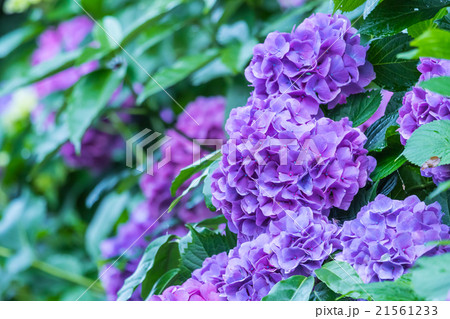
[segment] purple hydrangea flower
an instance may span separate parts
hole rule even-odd
[[[302,207],[296,212],[291,212],[280,220],[272,223],[269,228],[270,235],[276,235],[270,245],[271,250],[274,254],[270,259],[273,265],[282,270],[282,273],[286,276],[298,275],[309,276],[313,275],[314,270],[319,269],[327,258],[335,251],[341,247],[339,238],[340,228],[335,224],[330,222],[328,218],[319,213],[313,211],[307,207]]]
[[[411,196],[402,201],[391,199],[381,194],[371,203],[361,209],[355,220],[345,222],[342,229],[341,238],[343,249],[337,258],[351,264],[365,283],[387,280],[396,280],[420,257],[424,255],[432,255],[445,250],[425,243],[432,241],[446,240],[450,238],[449,227],[441,222],[442,215],[441,208],[437,202],[427,206],[415,196]]]
[[[129,249],[125,257],[132,260],[147,246],[156,230],[162,231],[181,236],[187,232],[184,223],[197,222],[215,215],[202,203],[196,204],[192,207],[188,205],[189,197],[187,196],[178,204],[170,214],[164,214],[174,198],[170,195],[170,186],[172,181],[181,169],[191,164],[195,152],[204,153],[197,148],[194,148],[191,142],[174,130],[170,130],[165,134],[172,139],[161,148],[162,155],[171,150],[171,157],[170,162],[160,167],[154,165],[153,175],[144,175],[139,183],[146,200],[135,209],[127,222],[119,226],[116,236],[103,242],[101,246],[103,258],[112,258],[121,255],[125,250]],[[225,99],[220,97],[212,97],[210,98],[199,98],[187,106],[186,110],[201,126],[197,125],[191,117],[185,113],[179,116],[176,127],[187,136],[203,141],[205,139],[224,139],[222,127],[225,105]],[[182,192],[189,183],[188,181],[178,192]],[[193,286],[187,289],[192,292],[196,284],[192,282]],[[176,224],[170,223],[171,220],[177,222]],[[130,250],[132,242],[136,242]],[[123,285],[123,281],[116,284]],[[145,236],[139,237],[145,232]]]
[[[149,299],[152,301],[222,301],[227,299],[221,295],[221,289],[224,284],[224,280],[223,278],[228,261],[228,257],[226,252],[224,252],[206,259],[203,263],[202,268],[196,270],[192,273],[192,277],[180,286],[174,286],[167,288],[160,296],[153,296]]]
[[[329,109],[340,103],[345,103],[347,96],[364,91],[364,87],[368,85],[375,77],[372,65],[366,61],[366,54],[368,47],[362,46],[356,29],[351,26],[351,22],[344,15],[330,15],[318,13],[306,19],[295,29],[290,33],[273,32],[268,35],[264,43],[256,45],[253,51],[254,56],[250,64],[245,71],[246,78],[255,87],[255,96],[265,98],[269,95],[278,95],[286,93],[305,94],[314,98],[319,104],[328,104]]]
[[[294,7],[298,7],[302,5],[305,1],[306,0],[278,0],[279,5],[283,8],[285,9]]]
[[[259,301],[270,292],[270,290],[275,284],[283,279],[283,277],[279,269],[272,263],[271,258],[272,253],[270,249],[270,244],[272,239],[270,235],[266,234],[261,234],[254,240],[245,242],[233,250],[229,254],[229,261],[224,276],[223,276],[225,283],[222,289],[228,300],[233,301]]]
[[[80,16],[60,24],[57,28],[53,28],[46,31],[38,38],[38,47],[32,56],[32,66],[37,65],[55,58],[59,53],[72,51],[78,48],[93,28],[93,23],[87,16]],[[56,91],[65,90],[75,84],[82,76],[98,68],[98,61],[93,61],[84,64],[78,67],[72,67],[40,81],[34,85],[40,97],[44,97]]]
[[[403,105],[399,111],[399,116],[397,123],[401,126],[398,130],[401,136],[401,141],[404,146],[414,131],[422,125],[437,120],[450,120],[450,100],[449,98],[422,88],[417,85],[412,91],[407,92],[403,100]],[[444,60],[429,58],[421,58],[421,63],[417,68],[422,74],[419,79],[419,83],[434,77],[443,76],[450,76],[450,60]],[[443,165],[437,167],[421,170],[422,175],[426,177],[432,177],[434,182],[437,184],[450,179],[450,165]]]
[[[122,139],[119,135],[111,134],[93,128],[89,128],[84,135],[81,142],[81,146],[80,155],[77,155],[73,144],[69,142],[65,143],[61,148],[60,153],[67,165],[77,168],[89,168],[97,172],[102,170],[110,164],[110,160],[115,150],[122,147],[124,143]]]
[[[223,157],[218,168],[212,175],[212,184],[213,204],[222,211],[228,220],[230,229],[242,236],[253,238],[265,231],[271,220],[283,218],[286,210],[294,211],[305,205],[326,215],[329,208],[336,207],[346,210],[360,188],[364,187],[375,166],[375,159],[367,155],[367,151],[363,148],[366,138],[360,130],[352,127],[350,122],[345,118],[338,122],[325,118],[307,121],[303,116],[289,110],[289,106],[283,109],[277,108],[260,109],[248,106],[232,110],[227,126],[230,139],[222,148]]]
[[[104,286],[107,298],[112,301],[117,299],[117,294],[122,287],[124,280],[133,274],[137,267],[138,263],[136,260],[127,264],[125,269],[122,271],[117,268],[113,265],[108,264],[103,267],[100,272],[103,286]],[[141,290],[139,286],[130,298],[130,300],[135,301],[141,300],[140,296]]]

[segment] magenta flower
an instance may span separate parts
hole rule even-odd
[[[273,32],[268,35],[264,43],[256,45],[253,51],[254,56],[250,64],[245,71],[246,78],[254,86],[256,98],[265,98],[270,95],[278,95],[286,93],[305,94],[313,98],[320,104],[327,104],[330,109],[337,104],[345,103],[348,95],[364,92],[364,88],[376,77],[372,65],[366,61],[366,54],[368,47],[360,45],[360,38],[346,16],[317,13],[306,19],[290,33]]]
[[[426,244],[432,241],[446,240],[450,239],[449,227],[441,222],[442,214],[440,206],[437,202],[427,206],[415,196],[410,196],[403,201],[393,200],[383,195],[378,195],[373,202],[362,208],[355,220],[345,222],[342,229],[341,238],[343,249],[337,258],[351,264],[366,283],[387,280],[397,280],[420,257],[424,255],[432,255],[446,251],[441,247]]]

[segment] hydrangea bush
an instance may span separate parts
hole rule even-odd
[[[449,295],[450,231],[450,155],[448,146],[450,127],[450,56],[447,49],[449,2],[421,0],[399,4],[395,1],[234,1],[173,1],[121,0],[104,2],[61,0],[9,1],[2,8],[0,30],[0,237],[0,300],[252,301],[273,300],[447,300]]]

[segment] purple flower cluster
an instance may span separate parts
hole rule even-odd
[[[295,211],[305,206],[321,212],[327,216],[328,209],[334,207],[346,210],[359,189],[365,185],[375,166],[375,160],[367,155],[367,151],[363,148],[366,138],[359,129],[352,128],[347,118],[337,122],[324,118],[309,121],[301,125],[294,124],[291,112],[278,112],[273,109],[260,110],[246,107],[232,111],[227,128],[239,128],[238,132],[229,130],[230,140],[222,148],[223,157],[219,169],[214,172],[212,176],[213,204],[222,211],[228,220],[230,229],[240,236],[252,238],[266,231],[271,220],[276,220],[285,216],[285,211]]]
[[[363,92],[365,87],[376,77],[372,65],[366,61],[366,54],[368,47],[362,46],[356,29],[351,27],[351,23],[346,16],[317,13],[306,19],[290,33],[273,32],[268,35],[264,43],[256,45],[253,51],[254,56],[250,64],[245,71],[246,78],[255,87],[255,96],[265,98],[270,95],[291,94],[305,94],[313,98],[320,104],[328,104],[329,109],[346,102],[346,97],[352,94]]]
[[[443,249],[425,243],[432,241],[446,240],[450,238],[449,227],[441,223],[442,214],[440,205],[436,203],[427,206],[415,196],[410,196],[403,201],[393,200],[383,195],[378,195],[375,200],[361,209],[355,220],[345,222],[342,229],[341,238],[343,250],[337,258],[351,264],[365,283],[398,279],[405,271],[413,265],[417,258],[424,255],[432,255],[443,251]]]
[[[125,270],[120,270],[114,266],[108,264],[103,267],[100,272],[101,276],[101,280],[105,288],[106,295],[109,300],[113,301],[117,299],[117,294],[122,287],[125,279],[132,275],[136,269],[138,265],[138,259],[125,265]],[[134,292],[130,299],[130,300],[135,301],[141,300],[140,293],[140,286]]]
[[[417,85],[411,91],[407,92],[403,100],[403,105],[399,111],[399,117],[397,122],[400,126],[399,130],[402,144],[405,145],[407,141],[411,136],[414,131],[422,125],[437,120],[450,120],[450,100],[449,98],[422,88]],[[417,69],[422,73],[419,80],[419,83],[434,77],[445,76],[450,76],[450,60],[443,60],[431,58],[421,58],[421,63]],[[450,179],[450,165],[444,165],[432,168],[427,168],[421,171],[422,175],[426,177],[432,177],[434,182],[437,184]]]
[[[150,301],[222,301],[227,299],[220,294],[221,289],[224,284],[223,277],[225,273],[225,268],[228,263],[228,257],[226,252],[224,252],[206,259],[203,263],[202,268],[196,270],[192,273],[192,277],[180,286],[172,286],[168,288],[160,295],[151,297]]]
[[[75,50],[80,46],[92,29],[94,24],[87,16],[80,16],[65,22],[61,23],[58,27],[46,30],[38,39],[38,47],[32,56],[32,65],[37,65],[55,58],[58,54]],[[44,97],[53,92],[67,89],[77,82],[82,76],[95,70],[98,66],[98,61],[92,61],[77,67],[72,67],[47,78],[35,84],[35,87],[40,97]]]
[[[174,209],[170,214],[165,214],[173,199],[170,192],[171,181],[175,178],[181,169],[191,164],[194,156],[199,156],[204,154],[186,138],[174,130],[169,130],[166,134],[170,139],[161,149],[162,154],[171,153],[170,162],[160,167],[155,164],[153,175],[144,175],[139,183],[146,200],[142,203],[132,212],[128,221],[118,227],[116,236],[104,241],[101,246],[102,254],[105,259],[113,258],[127,251],[125,258],[132,260],[143,251],[156,231],[162,231],[181,236],[187,232],[184,223],[197,222],[215,215],[202,203],[195,203],[193,207],[188,204],[190,198],[186,197]],[[200,143],[206,139],[224,139],[224,134],[222,128],[225,106],[225,99],[221,97],[200,97],[186,107],[186,112],[179,116],[175,127],[188,137],[197,139]],[[123,275],[120,282],[105,282],[104,285],[121,285],[125,279]],[[136,243],[129,249],[133,242]],[[195,121],[201,124],[199,127]],[[179,192],[184,190],[185,185]],[[203,154],[193,154],[199,152]],[[173,225],[173,221],[177,222]]]
[[[286,8],[298,7],[302,5],[305,1],[306,0],[278,0],[278,2],[281,7],[281,8],[288,9]]]

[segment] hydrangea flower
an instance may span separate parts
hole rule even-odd
[[[256,45],[253,51],[254,56],[250,64],[245,71],[246,78],[254,86],[256,97],[265,98],[269,95],[278,95],[286,93],[298,93],[305,94],[313,98],[320,104],[328,104],[329,109],[340,103],[345,103],[347,96],[364,91],[364,87],[368,85],[375,77],[372,65],[366,61],[366,53],[369,47],[360,45],[360,38],[348,18],[342,15],[333,15],[317,13],[306,19],[290,33],[273,32],[269,34],[263,43]]]
[[[351,264],[365,283],[387,280],[397,280],[420,257],[424,255],[431,255],[442,252],[444,248],[440,248],[425,244],[432,241],[446,240],[450,238],[449,227],[441,222],[442,215],[441,208],[437,202],[427,206],[415,196],[410,196],[402,201],[391,199],[381,194],[371,203],[361,209],[355,220],[344,222],[341,237],[343,251],[336,257]]]
[[[450,120],[450,100],[449,98],[422,88],[417,85],[412,91],[407,92],[403,99],[403,105],[399,111],[399,116],[397,123],[401,126],[398,130],[401,136],[401,141],[404,146],[414,131],[422,125],[437,120]],[[444,60],[429,58],[421,58],[421,63],[417,68],[422,73],[419,80],[419,83],[433,77],[444,76],[450,76],[450,60]],[[450,179],[450,165],[444,165],[432,168],[427,168],[421,171],[422,175],[426,177],[432,177],[434,182],[437,184]]]
[[[298,7],[302,5],[305,1],[306,0],[278,0],[279,5],[283,8],[285,9],[294,7]]]
[[[212,198],[214,206],[221,210],[228,220],[230,229],[242,236],[253,238],[265,231],[270,221],[282,218],[286,210],[294,211],[303,206],[309,207],[326,215],[329,209],[335,207],[346,210],[359,189],[364,186],[375,166],[375,159],[367,155],[367,151],[363,148],[366,138],[360,130],[353,128],[347,118],[337,122],[327,118],[307,121],[302,115],[288,110],[290,105],[283,110],[274,107],[267,109],[248,107],[234,109],[231,113],[226,127],[231,138],[222,148],[223,157],[218,168],[212,175]]]
[[[227,299],[220,294],[221,288],[224,284],[223,277],[228,260],[227,252],[224,252],[206,259],[203,263],[202,268],[196,270],[192,273],[192,277],[180,286],[173,286],[169,287],[160,295],[151,297],[149,301],[222,301]]]
[[[341,247],[339,237],[340,229],[336,224],[329,222],[328,218],[319,213],[313,211],[308,207],[302,207],[296,212],[291,212],[280,220],[272,223],[269,228],[270,235],[276,235],[270,245],[273,255],[270,259],[273,265],[282,270],[282,273],[287,276],[298,275],[309,276],[313,275],[314,270],[319,269],[327,258],[335,251]]]
[[[50,60],[54,58],[59,54],[63,52],[69,52],[78,48],[93,28],[94,23],[87,16],[80,16],[65,22],[61,23],[58,27],[46,30],[38,39],[38,47],[32,55],[32,65],[34,66]],[[93,61],[84,64],[78,67],[72,67],[44,79],[34,85],[38,93],[41,98],[57,91],[65,90],[75,84],[82,76],[98,68],[98,61]]]
[[[61,148],[60,153],[67,165],[76,168],[88,168],[98,172],[102,170],[110,164],[110,161],[114,151],[123,146],[124,142],[120,136],[118,135],[107,133],[90,127],[85,133],[82,139],[80,154],[78,155],[73,144],[69,142],[65,143]]]
[[[283,279],[281,272],[271,261],[271,257],[270,244],[272,239],[270,235],[266,234],[261,234],[254,240],[245,242],[233,250],[229,254],[229,259],[224,276],[223,276],[225,283],[222,289],[228,300],[233,301],[259,301],[270,292],[270,290],[275,284]]]
[[[196,222],[215,215],[205,206],[203,202],[188,206],[189,196],[183,198],[170,214],[164,214],[174,198],[170,195],[170,186],[172,181],[181,169],[191,164],[195,152],[203,152],[194,147],[190,141],[174,130],[170,130],[165,133],[170,139],[168,143],[164,144],[161,150],[162,155],[171,150],[170,162],[160,167],[154,165],[153,175],[146,174],[141,179],[140,186],[146,199],[132,212],[128,221],[118,227],[118,231],[115,237],[108,239],[102,243],[101,247],[103,258],[107,259],[119,256],[128,249],[125,258],[134,259],[143,251],[157,230],[181,236],[186,233],[186,229],[182,224]],[[185,108],[187,112],[180,115],[175,127],[185,135],[197,139],[201,142],[207,139],[224,139],[224,134],[222,128],[225,106],[225,99],[221,97],[214,97],[206,98],[200,97]],[[189,115],[202,125],[199,127]],[[180,188],[179,192],[184,191],[185,186]],[[130,249],[130,244],[135,243]],[[123,281],[116,284],[122,285]],[[145,236],[139,237],[145,232]]]
[[[105,289],[106,295],[109,300],[113,301],[117,299],[117,294],[122,287],[125,280],[134,273],[138,265],[137,260],[131,262],[126,265],[124,270],[122,271],[117,268],[113,265],[108,264],[103,267],[100,272],[101,276],[101,280],[103,285]],[[141,290],[140,285],[133,293],[129,300],[133,301],[137,301],[141,300],[140,293],[141,295]]]

